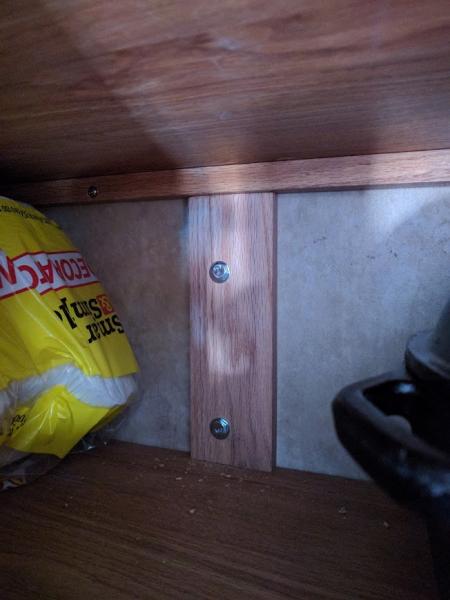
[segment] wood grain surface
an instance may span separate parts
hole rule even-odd
[[[0,494],[0,576],[2,600],[83,600],[87,599],[138,600],[286,600],[436,600],[427,535],[419,518],[394,504],[371,483],[278,469],[270,474],[193,461],[183,453],[121,443],[117,443],[85,455],[72,456],[47,475],[27,487]]]
[[[0,193],[15,199],[37,205],[49,205],[121,202],[213,194],[237,193],[261,191],[276,191],[281,192],[344,189],[389,186],[450,183],[450,150],[430,151],[300,160],[185,169],[162,171],[18,184],[0,185]],[[94,185],[98,192],[95,198],[88,196],[88,189]]]
[[[0,176],[17,181],[53,179],[214,165],[450,148],[450,13],[447,0],[339,0],[277,0],[165,0],[125,0],[113,3],[107,0],[78,0],[31,2],[4,0],[0,3],[0,109]]]
[[[189,198],[189,265],[190,270],[191,376],[191,453],[194,458],[270,471],[274,463],[275,334],[275,292],[274,267],[275,214],[273,193],[197,197]],[[218,440],[210,434],[209,423],[217,417],[227,418],[231,425],[231,434],[225,439]],[[231,272],[229,280],[224,283],[215,283],[209,276],[210,265],[219,260],[227,262]]]

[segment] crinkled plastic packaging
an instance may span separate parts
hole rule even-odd
[[[32,207],[0,197],[0,490],[26,483],[45,472],[74,448],[91,447],[97,438],[103,441],[112,421],[135,396],[137,364],[120,320],[107,295],[88,264],[57,224]]]

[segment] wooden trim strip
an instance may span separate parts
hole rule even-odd
[[[191,340],[190,351],[191,379],[191,458],[268,471],[272,469],[275,457],[275,327],[275,202],[273,193],[246,193],[193,197],[189,199],[188,223],[189,235],[190,310]],[[208,274],[211,264],[220,258],[230,265],[231,275],[224,285],[213,282]],[[219,417],[227,419],[230,426],[229,436],[224,439],[217,439],[210,433],[210,424]]]
[[[7,185],[0,188],[3,195],[38,205],[54,205],[76,203],[82,204],[172,198],[216,194],[273,191],[278,192],[362,188],[384,186],[450,183],[450,149],[439,150],[326,158],[206,167],[71,179]],[[99,191],[95,198],[91,198],[87,192],[92,185]]]

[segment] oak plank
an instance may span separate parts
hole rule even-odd
[[[274,194],[240,194],[189,198],[189,244],[191,350],[191,451],[193,458],[270,471],[274,463],[275,371],[274,349],[275,343],[274,229],[275,225]],[[218,260],[225,261],[232,272],[226,283],[215,283],[209,276],[210,265]],[[231,431],[227,439],[217,439],[211,435],[209,428],[212,419],[222,417],[230,421]]]
[[[0,185],[0,193],[12,198],[37,205],[83,204],[186,197],[199,195],[272,191],[279,192],[325,190],[406,185],[439,184],[450,183],[450,150],[435,150],[433,151],[370,155],[233,165],[149,172],[75,179]],[[90,186],[95,186],[99,193],[93,199],[87,194]]]
[[[3,0],[0,4],[2,58],[0,62],[1,98],[0,177],[14,181],[45,180],[216,165],[450,148],[450,77],[450,13],[447,0],[378,0],[372,3],[365,0],[277,0],[168,0],[164,2],[123,0],[112,7],[108,0],[70,0],[63,2],[22,2]]]
[[[0,494],[0,576],[2,600],[30,600],[34,598],[63,598],[69,600],[92,598],[177,600],[182,597],[198,600],[283,600],[287,598],[307,600],[437,600],[425,527],[418,517],[393,503],[370,482],[278,469],[269,474],[190,460],[189,454],[124,443],[115,443],[87,454],[71,456],[51,472],[29,486]]]

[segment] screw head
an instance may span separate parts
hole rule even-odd
[[[230,424],[228,420],[224,418],[220,417],[212,420],[210,424],[210,431],[213,436],[217,439],[225,439],[229,435],[230,431]]]
[[[96,186],[92,185],[88,188],[87,193],[91,198],[95,198],[98,194],[98,190]]]
[[[209,274],[212,280],[217,283],[223,283],[227,281],[230,275],[230,271],[229,267],[226,262],[222,261],[216,261],[210,266]]]

